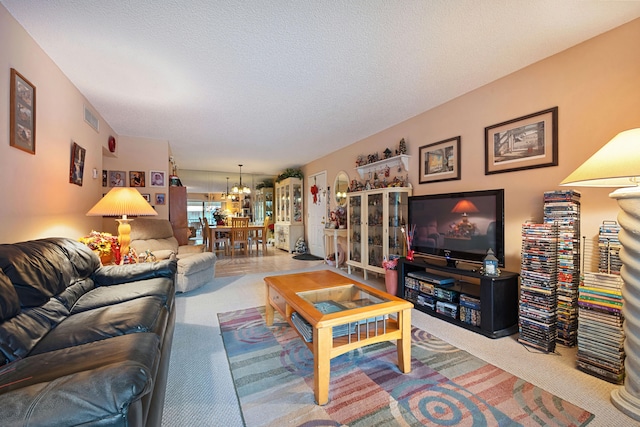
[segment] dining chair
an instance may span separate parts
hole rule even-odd
[[[243,247],[245,255],[248,255],[249,249],[249,231],[248,227],[249,223],[249,217],[232,217],[231,224],[231,233],[230,231],[231,240],[230,249],[232,253],[232,256],[235,255],[236,247],[237,246],[242,249]]]
[[[228,232],[217,231],[214,227],[213,231],[209,226],[207,221],[205,217],[204,221],[207,222],[208,237],[209,241],[210,251],[214,252],[222,247],[224,248],[225,256],[228,252],[229,246],[229,241],[230,237]]]
[[[256,245],[256,252],[261,244],[263,248],[263,253],[266,253],[268,240],[270,220],[270,216],[266,216],[264,221],[264,225],[262,229],[256,232],[256,236],[251,237],[252,241],[255,241]]]
[[[201,222],[201,229],[202,243],[204,246],[208,251],[212,251],[211,248],[211,233],[208,222],[206,218],[202,218],[200,222]]]

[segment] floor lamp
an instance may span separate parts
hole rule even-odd
[[[621,274],[624,284],[622,290],[625,340],[624,347],[626,356],[625,363],[625,378],[623,387],[614,390],[611,395],[611,401],[620,410],[636,420],[640,420],[640,186],[640,128],[620,132],[610,141],[564,180],[561,185],[597,187],[621,187],[608,195],[616,200],[621,210],[618,215],[618,222],[621,227],[619,238],[621,246],[620,257],[622,264]]]
[[[120,251],[123,257],[129,253],[130,235],[131,228],[130,223],[133,219],[128,218],[129,215],[134,216],[150,216],[157,215],[156,211],[142,195],[135,188],[121,187],[114,187],[85,215],[90,216],[117,216],[122,217],[115,220],[119,222],[118,231],[118,239],[120,246]]]

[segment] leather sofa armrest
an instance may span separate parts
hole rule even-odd
[[[177,260],[166,260],[150,263],[145,263],[118,265],[109,265],[98,268],[93,274],[93,279],[97,286],[107,286],[148,279],[162,277],[174,279],[177,269]]]

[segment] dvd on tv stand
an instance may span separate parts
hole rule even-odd
[[[514,334],[518,331],[518,274],[502,270],[500,276],[495,277],[485,276],[476,271],[462,268],[455,268],[430,262],[422,258],[409,261],[403,257],[398,264],[399,281],[398,296],[413,302],[416,309],[430,315],[490,338],[498,338]],[[449,291],[472,296],[480,300],[480,325],[476,326],[459,319],[459,314],[455,318],[439,313],[428,305],[421,305],[417,303],[418,296],[421,300],[445,301],[428,294],[429,290],[425,289],[426,293],[419,290],[409,288],[405,286],[406,277],[421,275],[422,272],[456,279],[453,284],[439,285],[431,282],[430,285]]]

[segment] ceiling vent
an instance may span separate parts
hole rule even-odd
[[[97,131],[99,131],[99,119],[94,115],[92,111],[88,109],[86,105],[84,107],[84,120],[93,128]]]

